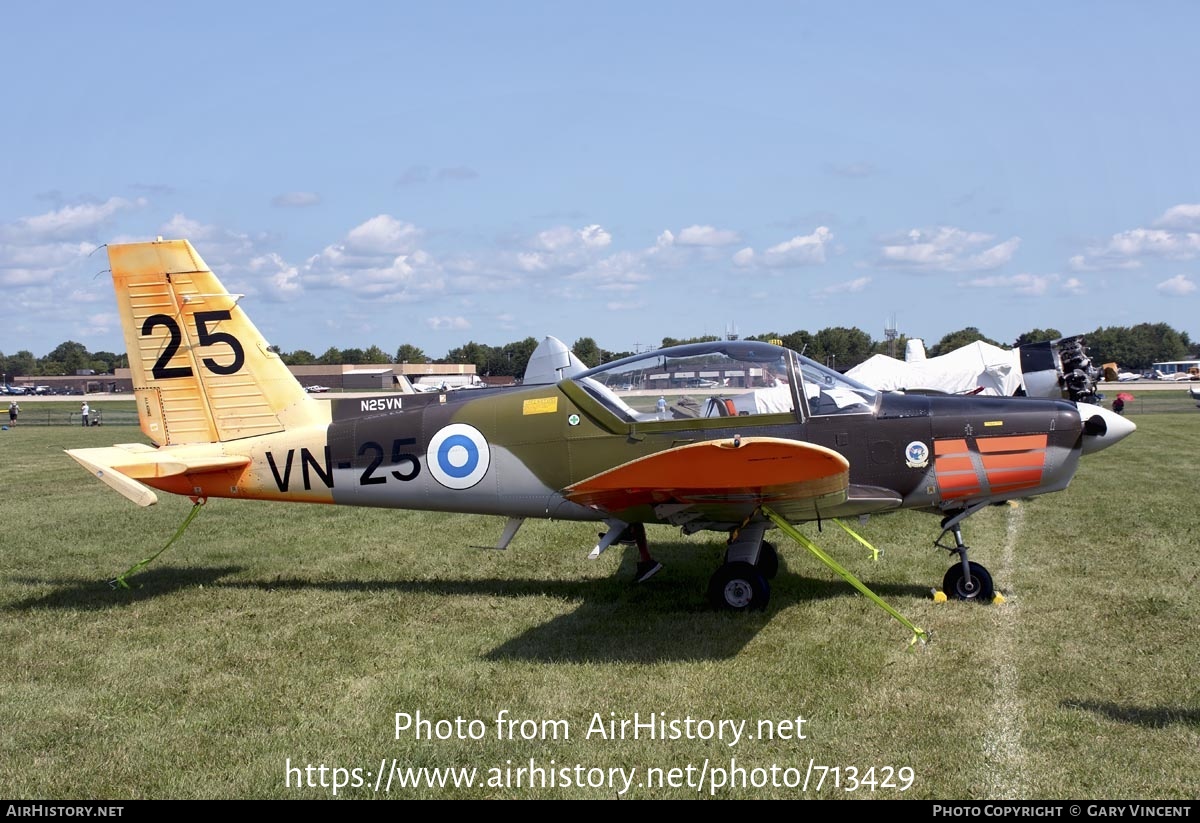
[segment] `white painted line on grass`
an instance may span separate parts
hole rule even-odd
[[[988,791],[983,796],[998,799],[1020,799],[1028,797],[1030,786],[1027,754],[1022,743],[1024,708],[1021,696],[1017,661],[1019,624],[1021,614],[1020,599],[1010,592],[1005,603],[990,613],[992,627],[995,695],[992,723],[984,737],[985,762],[988,766]],[[1006,536],[998,580],[1011,580],[1017,544],[1023,529],[1025,514],[1024,504],[1008,509]]]

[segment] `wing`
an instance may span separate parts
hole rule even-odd
[[[840,453],[815,444],[778,438],[749,437],[711,441],[681,446],[631,461],[569,486],[563,493],[571,501],[600,510],[629,523],[662,520],[704,528],[717,524],[738,524],[765,503],[792,522],[896,508],[901,498],[889,489],[849,485],[849,463]]]

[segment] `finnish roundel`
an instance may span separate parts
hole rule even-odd
[[[490,466],[490,450],[487,442],[481,433],[470,425],[458,423],[441,428],[430,440],[427,452],[426,463],[429,471],[440,484],[450,489],[461,490],[472,487],[482,480]]]

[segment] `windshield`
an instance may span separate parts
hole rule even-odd
[[[869,412],[874,410],[878,394],[874,390],[782,347],[755,341],[720,341],[656,350],[603,365],[573,378],[576,383],[621,419],[628,422],[796,413],[798,402],[810,416]]]
[[[809,413],[814,416],[870,412],[874,410],[878,394],[875,390],[805,357],[796,356]]]
[[[792,388],[794,380],[793,352],[770,344],[747,341],[727,341],[715,343],[696,344],[653,351],[604,365],[576,377],[575,382],[625,421],[644,421],[782,413],[794,413],[797,397]]]

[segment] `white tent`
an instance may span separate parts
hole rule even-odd
[[[1012,396],[1022,387],[1022,374],[1019,353],[978,341],[944,355],[915,362],[905,362],[883,355],[876,355],[847,372],[847,376],[878,390],[914,389],[934,390],[949,393],[970,393],[982,387],[980,394]]]

